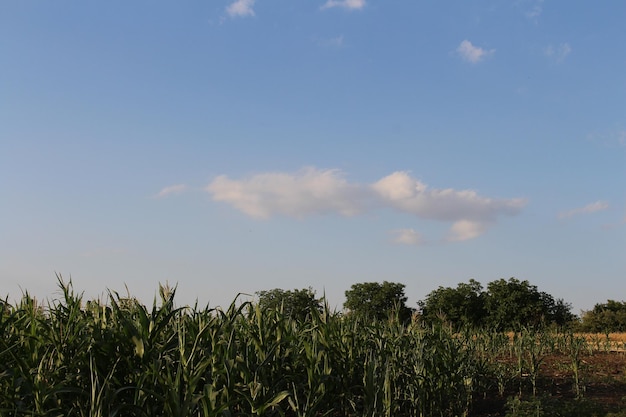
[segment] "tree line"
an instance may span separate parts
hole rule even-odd
[[[368,282],[353,284],[350,289],[345,291],[344,314],[361,317],[368,320],[387,320],[392,314],[402,321],[419,320],[428,325],[445,324],[456,328],[469,327],[480,327],[503,331],[516,330],[522,328],[547,326],[568,327],[578,331],[599,333],[626,332],[626,302],[612,300],[594,305],[593,309],[582,313],[580,317],[572,313],[571,304],[540,290],[526,280],[520,280],[513,277],[508,279],[499,279],[488,283],[486,287],[474,279],[459,284],[455,287],[439,287],[417,302],[417,308],[408,307],[403,283],[387,282]],[[324,300],[318,297],[312,288],[291,290],[276,289],[257,292],[259,308],[278,308],[288,315],[300,320],[310,318],[313,311],[322,311]]]

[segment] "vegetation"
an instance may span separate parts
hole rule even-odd
[[[521,281],[511,277],[508,281],[503,279],[490,282],[487,287],[486,306],[489,322],[494,328],[511,330],[524,326],[539,326],[547,324],[564,325],[574,320],[575,316],[571,312],[571,306],[560,299],[556,299],[551,295],[545,292],[540,292],[535,285],[531,285],[527,280]]]
[[[467,283],[461,283],[455,288],[440,287],[427,295],[426,299],[419,302],[423,319],[431,323],[439,321],[447,322],[457,327],[470,326],[478,326],[501,330],[518,330],[523,327],[538,327],[548,325],[564,326],[573,322],[576,318],[571,312],[571,306],[560,299],[555,299],[549,294],[540,291],[526,280],[522,281],[511,277],[509,280],[501,279],[489,283],[485,292],[479,282],[472,280]]]
[[[622,301],[609,300],[605,303],[596,304],[592,310],[584,312],[582,315],[580,327],[581,331],[599,333],[626,332],[626,302]]]
[[[470,279],[469,283],[459,283],[456,288],[447,288],[441,286],[428,294],[425,300],[419,302],[421,310],[421,316],[423,320],[432,323],[440,321],[444,321],[458,327],[476,326],[477,327],[482,325],[487,315],[485,303],[486,294],[482,289],[482,285],[477,281]]]
[[[395,283],[384,281],[382,284],[377,282],[372,282],[353,284],[350,289],[345,292],[346,301],[344,302],[344,306],[352,316],[357,316],[365,320],[385,320],[392,314],[397,315],[401,321],[405,322],[410,319],[414,311],[406,305],[407,298],[404,292],[405,285],[400,283]]]
[[[624,394],[625,357],[608,351],[616,345],[603,344],[571,333],[530,327],[511,333],[476,328],[457,331],[447,325],[423,323],[417,316],[403,322],[396,307],[384,321],[357,314],[341,314],[313,307],[304,316],[285,309],[285,301],[262,307],[260,303],[235,302],[227,309],[176,307],[174,300],[175,290],[164,286],[150,309],[134,299],[111,292],[106,302],[86,300],[59,278],[62,296],[43,305],[27,294],[15,305],[0,302],[0,416],[90,416],[219,417],[269,416],[302,417],[341,416],[421,416],[488,416],[494,408],[512,415],[607,415],[625,410],[623,402],[598,401],[593,395],[596,386],[614,387],[620,399]],[[616,380],[597,375],[615,375],[614,369],[621,370]],[[607,367],[591,369],[591,365],[607,363]]]
[[[257,292],[259,307],[263,310],[271,310],[273,309],[282,311],[285,315],[293,319],[302,320],[310,320],[314,314],[319,314],[323,312],[322,300],[315,297],[315,293],[311,288],[303,289],[288,290],[276,289]]]

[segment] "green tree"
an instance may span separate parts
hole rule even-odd
[[[480,283],[474,279],[470,279],[468,283],[459,283],[456,288],[439,286],[439,288],[429,293],[424,300],[419,301],[422,319],[429,323],[437,322],[442,320],[457,326],[481,326],[486,315],[485,304],[485,294]]]
[[[271,290],[259,291],[257,293],[259,307],[263,310],[270,309],[280,309],[288,316],[297,320],[306,320],[311,318],[311,314],[315,311],[321,312],[323,308],[321,299],[316,298],[315,293],[311,288],[304,289],[284,290],[276,288]]]
[[[525,280],[521,281],[513,277],[508,280],[502,279],[488,283],[485,304],[487,315],[487,322],[492,326],[499,329],[508,330],[517,329],[521,326],[536,326],[548,324],[564,325],[574,321],[574,316],[571,312],[571,306],[560,299],[555,299],[549,294],[538,291],[537,287]]]
[[[405,284],[384,281],[382,284],[377,282],[358,283],[352,285],[350,290],[345,291],[346,300],[343,305],[351,314],[369,319],[380,320],[387,319],[392,313],[397,314],[401,321],[407,321],[412,317],[413,309],[406,306],[407,298],[404,293]]]
[[[605,303],[596,304],[592,310],[583,312],[580,327],[581,331],[600,333],[621,332],[626,332],[626,302],[622,301],[609,300]]]

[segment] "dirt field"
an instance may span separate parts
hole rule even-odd
[[[507,416],[604,416],[619,417],[626,416],[626,354],[625,349],[626,333],[609,334],[609,339],[604,335],[585,335],[589,348],[580,357],[579,385],[578,396],[570,359],[567,355],[547,355],[542,359],[537,386],[537,394],[533,398],[531,384],[527,375],[523,375],[508,384],[506,392],[502,395],[495,389],[489,390],[483,398],[475,398],[470,416],[480,417]]]

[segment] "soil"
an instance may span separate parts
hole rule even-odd
[[[505,416],[516,398],[523,402],[533,404],[536,410],[538,404],[543,411],[539,414],[535,411],[532,415],[584,416],[605,416],[609,413],[619,416],[626,416],[626,352],[600,352],[581,356],[580,371],[579,397],[576,393],[571,357],[563,355],[549,355],[543,358],[539,370],[536,395],[532,395],[532,385],[529,375],[523,375],[508,382],[502,396],[494,386],[487,389],[482,396],[474,399],[469,417],[484,417]],[[531,415],[520,413],[515,415]]]

